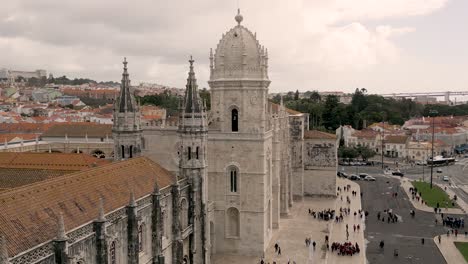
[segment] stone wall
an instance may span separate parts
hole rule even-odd
[[[305,139],[304,144],[304,195],[317,195],[336,196],[336,183],[337,159],[337,143],[335,139]]]

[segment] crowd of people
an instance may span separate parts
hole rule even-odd
[[[387,209],[382,212],[386,215],[382,215],[380,211],[377,214],[377,220],[380,221],[384,222],[387,221],[387,223],[397,223],[398,221],[398,217],[397,215],[393,213],[392,209]]]
[[[315,219],[319,218],[318,219],[327,221],[333,219],[334,219],[335,215],[335,210],[329,209],[323,210],[318,212],[312,211],[314,210],[309,209],[309,215],[312,215],[314,218]]]
[[[464,220],[461,216],[460,218],[451,217],[448,216],[442,219],[443,225],[452,228],[457,229],[464,228]]]
[[[343,256],[347,255],[351,256],[360,252],[360,249],[358,243],[353,244],[350,242],[346,242],[342,243],[334,242],[331,246],[331,251],[334,252],[336,251],[338,254],[339,255]]]

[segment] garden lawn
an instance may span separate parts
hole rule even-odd
[[[441,208],[453,208],[452,203],[449,197],[446,192],[441,189],[441,188],[434,184],[432,189],[430,188],[430,184],[426,182],[418,181],[413,181],[412,183],[414,187],[416,187],[418,191],[418,193],[421,192],[423,200],[427,203],[428,206],[432,207],[436,207],[438,202],[440,207]]]
[[[454,242],[455,245],[460,252],[464,257],[467,262],[468,262],[468,242]]]

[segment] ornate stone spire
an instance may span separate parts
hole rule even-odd
[[[6,239],[3,235],[0,235],[0,262],[1,264],[5,264],[9,263],[8,260],[8,253]]]
[[[130,92],[130,85],[129,74],[127,70],[127,66],[128,62],[127,62],[125,57],[123,63],[124,67],[122,77],[121,88],[119,100],[119,107],[118,111],[121,112],[133,112],[135,109],[134,103],[132,99],[132,96]]]
[[[240,13],[240,9],[239,7],[237,15],[235,17],[236,22],[237,20],[238,25],[240,25],[243,20],[243,17]]]
[[[137,206],[134,193],[132,190],[130,193],[130,197],[129,206],[134,207],[136,207]]]
[[[58,225],[57,236],[56,240],[63,241],[68,239],[68,237],[66,235],[64,222],[63,213],[60,213],[58,220]]]
[[[189,61],[190,65],[189,76],[188,75],[184,102],[184,107],[185,113],[200,113],[201,111],[201,101],[198,94],[197,87],[197,81],[195,77],[195,74],[193,66],[194,61],[192,57],[191,55]]]
[[[155,194],[159,194],[160,192],[159,185],[158,187],[157,179],[155,179],[154,187],[153,192]]]
[[[106,221],[104,207],[103,203],[103,199],[101,197],[99,200],[99,209],[98,218],[97,220],[101,222],[102,222]]]

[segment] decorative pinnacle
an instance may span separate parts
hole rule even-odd
[[[6,239],[3,235],[0,234],[0,263],[9,263],[8,260],[8,253]]]
[[[129,205],[132,207],[136,207],[137,204],[136,204],[134,192],[132,191],[131,190],[130,196],[130,200]]]
[[[240,13],[240,9],[239,7],[237,15],[235,17],[236,22],[237,20],[238,25],[240,25],[243,20],[243,17]]]
[[[66,240],[69,238],[66,236],[65,229],[63,214],[64,213],[60,213],[58,221],[58,227],[57,240],[62,240],[60,241]]]
[[[124,66],[124,70],[127,70],[127,63],[129,62],[126,61],[126,57],[124,57],[124,61],[123,62]]]
[[[104,209],[103,200],[101,197],[99,200],[99,208],[98,219],[96,220],[101,221],[103,222],[106,221]]]
[[[192,55],[190,55],[190,61],[189,59],[190,67],[190,72],[193,72],[193,65],[194,61]]]

